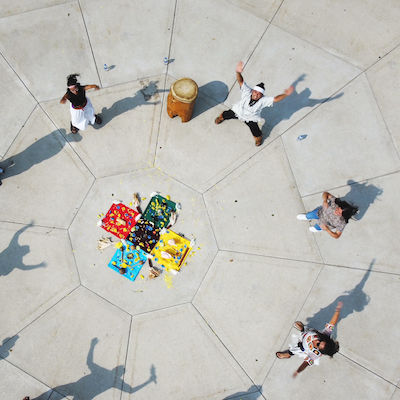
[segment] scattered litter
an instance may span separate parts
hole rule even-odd
[[[112,241],[111,237],[107,237],[105,238],[103,237],[97,241],[97,249],[101,251],[101,252],[105,249],[111,246],[113,242]]]
[[[165,274],[164,276],[164,280],[166,284],[168,289],[172,288],[173,284],[172,282],[173,278],[171,275],[169,275]]]

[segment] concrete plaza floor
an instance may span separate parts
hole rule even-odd
[[[241,400],[324,399],[400,400],[400,329],[400,296],[399,217],[396,209],[400,194],[400,3],[396,0],[251,0],[112,0],[45,0],[12,2],[0,0],[0,109],[1,116],[0,165],[4,170],[0,192],[0,400],[45,399]],[[197,243],[186,266],[175,277],[165,272],[155,280],[148,280],[146,265],[133,283],[106,267],[116,249],[97,250],[97,240],[107,233],[96,226],[99,216],[107,211],[115,199],[130,204],[134,192],[141,194],[143,210],[155,190],[183,205],[174,229]],[[338,301],[345,302],[335,335],[340,342],[340,352],[292,378],[301,359],[277,360],[274,352],[286,348],[298,319],[320,330],[328,322]],[[234,69],[239,60],[245,61],[244,77],[249,86],[264,81],[267,94],[275,97],[292,84],[296,89],[292,96],[263,111],[263,145],[256,147],[247,126],[237,120],[214,125],[214,119],[240,97]],[[337,241],[325,233],[311,234],[308,221],[297,221],[296,215],[319,206],[324,190],[359,205],[360,211]],[[75,135],[70,133],[69,106],[58,103],[66,89],[66,75],[81,72],[81,84],[98,84],[102,90],[87,93],[103,122]],[[192,121],[185,123],[166,114],[166,99],[172,82],[183,77],[193,78],[200,87]],[[308,136],[302,141],[295,140],[301,133]]]

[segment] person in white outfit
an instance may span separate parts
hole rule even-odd
[[[262,132],[257,123],[261,120],[261,112],[263,108],[273,106],[273,104],[282,100],[293,93],[294,87],[290,86],[284,93],[274,97],[264,96],[265,91],[263,82],[259,84],[252,89],[245,83],[242,75],[243,69],[243,62],[239,62],[236,68],[236,77],[242,93],[241,96],[241,100],[235,103],[230,110],[225,111],[215,119],[215,123],[219,124],[228,119],[238,119],[246,123],[246,124],[250,129],[254,137],[256,146],[260,146],[262,142]]]
[[[68,99],[71,103],[70,107],[71,119],[71,132],[75,134],[80,130],[85,130],[89,123],[94,124],[94,123],[101,124],[103,120],[97,115],[96,115],[92,104],[86,96],[86,91],[92,89],[98,90],[101,88],[97,85],[80,85],[77,78],[80,74],[72,74],[67,77],[67,91],[59,103],[65,104]]]

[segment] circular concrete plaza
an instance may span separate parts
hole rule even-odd
[[[399,217],[396,210],[400,192],[400,90],[400,5],[398,1],[342,0],[134,0],[45,0],[12,2],[0,0],[0,110],[1,116],[0,167],[4,169],[0,191],[0,356],[1,400],[40,399],[170,400],[341,399],[399,400],[400,359],[398,322],[400,315]],[[147,263],[133,282],[107,267],[116,247],[97,250],[97,241],[108,233],[95,225],[117,199],[128,205],[139,192],[143,211],[155,190],[183,206],[173,230],[197,242],[179,274],[162,273],[157,279],[149,280]],[[292,378],[302,359],[278,360],[274,352],[288,348],[296,319],[321,330],[330,319],[339,300],[345,304],[333,335],[340,341],[340,352]],[[243,78],[251,86],[264,82],[267,96],[277,96],[292,84],[295,90],[291,96],[262,111],[263,144],[257,148],[246,124],[232,119],[216,126],[214,119],[241,97],[234,68],[241,59],[244,63]],[[356,204],[360,210],[337,241],[325,233],[310,233],[311,222],[297,220],[295,216],[321,205],[324,190]],[[66,90],[66,76],[79,72],[81,84],[96,84],[102,89],[87,94],[103,121],[75,134],[71,134],[69,105],[59,103]],[[186,76],[198,84],[198,93],[191,121],[168,117],[166,100],[172,83]]]

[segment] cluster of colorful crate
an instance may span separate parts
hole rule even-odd
[[[151,258],[168,271],[173,270],[180,270],[190,252],[191,248],[189,240],[167,228],[173,212],[177,212],[177,205],[172,201],[157,194],[152,197],[145,211],[142,215],[131,208],[121,203],[113,203],[106,215],[101,221],[102,228],[118,237],[122,241],[117,244],[117,249],[108,266],[132,281],[135,280],[147,259]]]

